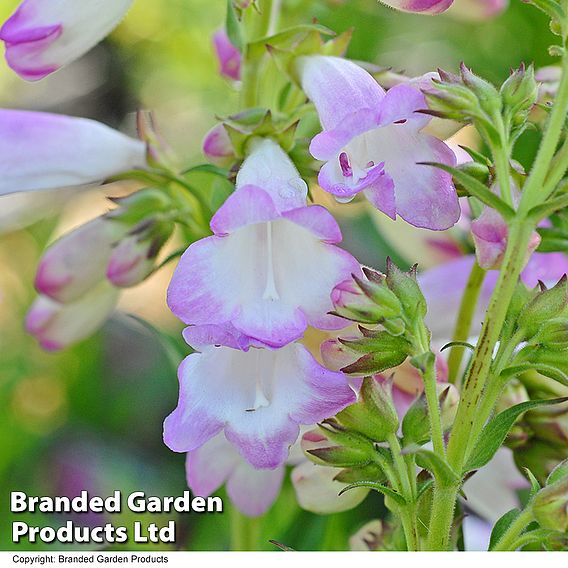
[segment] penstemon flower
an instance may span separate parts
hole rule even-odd
[[[91,185],[101,183],[108,177],[136,168],[146,168],[146,147],[143,142],[126,136],[96,121],[46,113],[0,109],[0,122],[0,195],[11,193]]]
[[[36,81],[43,78],[80,57],[97,44],[118,25],[132,4],[134,0],[100,0],[85,2],[74,0],[24,0],[15,12],[4,24],[0,30],[0,40],[4,41],[6,46],[6,59],[11,68],[23,78],[30,81]]]
[[[78,341],[88,337],[100,328],[114,310],[120,293],[107,282],[101,282],[87,293],[75,301],[63,304],[58,302],[47,296],[40,295],[29,310],[26,319],[26,330],[37,339],[41,347],[47,351],[59,351]]]
[[[180,394],[178,406],[164,422],[164,441],[173,451],[192,452],[222,431],[245,459],[256,468],[276,468],[286,461],[289,447],[297,440],[300,424],[314,424],[334,414],[355,400],[355,396],[343,374],[327,370],[319,364],[301,344],[291,344],[277,350],[261,349],[261,345],[246,345],[244,351],[235,347],[243,342],[237,334],[230,336],[225,329],[209,326],[204,333],[199,327],[186,329],[185,338],[199,352],[188,356],[179,367]]]
[[[457,222],[460,212],[457,196],[450,175],[443,171],[418,164],[422,162],[438,162],[455,166],[455,155],[445,143],[421,131],[431,119],[417,111],[428,108],[423,96],[414,86],[398,85],[385,92],[368,73],[356,64],[340,58],[325,56],[308,56],[298,58],[296,67],[303,88],[316,107],[324,131],[311,141],[310,151],[315,158],[326,162],[320,172],[318,180],[321,187],[341,201],[349,201],[361,191],[377,209],[394,219],[399,215],[411,225],[436,230],[448,229]]]
[[[359,265],[351,255],[335,246],[341,239],[341,233],[334,218],[322,206],[306,206],[307,187],[288,157],[275,142],[267,139],[256,143],[250,155],[244,162],[237,178],[237,189],[211,219],[211,228],[214,234],[191,245],[181,258],[168,289],[168,305],[175,315],[187,324],[225,324],[229,322],[242,333],[273,347],[280,347],[301,337],[308,325],[323,329],[337,329],[345,326],[345,320],[328,314],[332,307],[330,295],[334,286],[358,270]]]

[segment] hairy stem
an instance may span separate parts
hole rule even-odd
[[[545,201],[554,188],[551,183],[547,188],[543,187],[565,124],[568,107],[568,56],[564,55],[562,63],[562,76],[544,136],[535,159],[534,166],[524,186],[519,211],[526,214],[532,207]]]
[[[515,545],[520,535],[531,522],[534,517],[530,504],[526,508],[509,527],[492,550],[495,551],[513,551],[517,549]]]

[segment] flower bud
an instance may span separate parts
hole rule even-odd
[[[367,496],[369,489],[363,487],[351,489],[339,496],[339,492],[348,485],[335,480],[337,469],[314,464],[310,462],[304,462],[293,469],[291,476],[292,483],[295,490],[298,503],[300,507],[308,511],[319,514],[330,514],[349,510],[359,505]]]
[[[432,15],[438,14],[448,9],[452,4],[454,0],[379,0],[384,4],[390,7],[401,11]]]
[[[221,75],[229,79],[236,81],[240,80],[241,68],[241,55],[239,51],[231,42],[225,30],[220,28],[213,36],[213,43],[219,66],[219,71]]]
[[[173,232],[173,224],[165,222],[155,222],[141,234],[132,234],[121,240],[113,250],[107,267],[106,276],[111,283],[118,287],[130,287],[139,284],[153,272],[158,254]]]
[[[355,354],[362,355],[354,362],[341,369],[344,373],[362,376],[373,375],[395,367],[403,363],[411,352],[411,345],[404,337],[392,335],[386,331],[377,331],[360,328],[363,337],[355,340],[339,339],[340,343]]]
[[[568,475],[565,475],[555,482],[546,486],[538,492],[534,498],[532,507],[535,518],[542,528],[563,532],[568,528]]]
[[[427,442],[430,438],[430,425],[428,415],[428,409],[424,392],[414,402],[408,410],[405,415],[402,422],[402,431],[405,445],[416,444],[421,445]],[[447,383],[437,383],[436,387],[441,415],[443,431],[447,431],[452,425],[456,414],[459,401],[459,393],[455,386]]]
[[[221,167],[228,167],[234,162],[236,158],[233,146],[230,138],[223,124],[216,124],[206,135],[204,139],[202,149],[205,156],[210,162]]]
[[[135,192],[125,197],[117,198],[111,200],[119,206],[107,214],[106,218],[120,221],[131,226],[138,223],[159,212],[165,212],[169,210],[173,207],[172,201],[168,195],[162,190],[154,188],[146,188]]]
[[[58,351],[86,338],[92,334],[102,326],[115,308],[119,292],[108,283],[103,282],[74,303],[61,304],[45,296],[39,296],[30,309],[26,318],[26,330],[37,339],[43,349],[47,351]]]
[[[392,383],[378,381],[370,376],[363,381],[357,402],[337,414],[336,419],[341,425],[348,429],[361,434],[376,442],[385,441],[391,435],[397,432],[399,425],[398,416],[392,398]]]
[[[496,270],[501,267],[505,254],[509,233],[509,229],[507,224],[501,215],[495,210],[488,207],[484,207],[483,211],[479,217],[472,222],[471,227],[472,236],[475,244],[477,260],[480,267],[486,270]],[[527,248],[525,263],[540,243],[540,237],[537,232],[533,232]]]
[[[416,278],[417,267],[415,266],[407,273],[401,271],[388,257],[387,264],[386,282],[389,288],[399,300],[406,316],[411,321],[415,321],[422,318],[426,315],[427,308],[425,299],[421,291]]]
[[[460,398],[459,390],[453,384],[437,383],[436,388],[438,396],[440,408],[442,427],[444,431],[448,431],[451,427],[455,419]]]
[[[516,115],[520,115],[520,120],[525,120],[528,113],[537,100],[538,90],[538,85],[535,79],[534,69],[531,64],[527,69],[522,63],[519,68],[511,72],[511,74],[501,87],[501,95],[504,104],[514,121]]]
[[[372,443],[364,437],[348,431],[332,420],[322,425],[317,429],[309,431],[304,434],[301,441],[301,448],[310,460],[321,465],[327,465],[337,467],[349,467],[369,464],[372,459],[375,451]]]
[[[561,349],[568,346],[568,318],[557,318],[548,321],[543,324],[533,339],[533,343],[539,343],[551,348]]]
[[[382,276],[382,282],[363,280],[354,275],[352,280],[348,280],[341,283],[332,291],[332,300],[336,309],[337,315],[350,320],[368,324],[378,324],[390,319],[397,320],[402,313],[402,306],[394,293],[389,290]]]
[[[527,338],[533,337],[537,332],[542,324],[549,320],[559,317],[564,313],[568,304],[568,282],[565,274],[554,287],[550,289],[546,289],[539,293],[526,307],[521,314],[517,321],[518,327],[525,330]]]
[[[385,541],[388,541],[391,535],[392,529],[382,521],[377,519],[367,523],[349,538],[349,547],[351,551],[377,551],[385,549]]]
[[[568,403],[563,403],[549,407],[543,407],[532,410],[526,413],[525,420],[535,436],[559,448],[568,449]]]
[[[107,265],[115,243],[119,241],[129,229],[125,224],[104,217],[100,217],[67,234],[54,243],[46,252],[40,261],[36,275],[35,286],[39,293],[62,303],[74,302],[105,279]]]
[[[497,403],[495,411],[499,413],[518,404],[528,401],[530,398],[526,389],[520,381],[514,379],[507,384],[502,393]],[[508,447],[512,449],[518,448],[526,444],[529,439],[532,435],[532,431],[527,426],[523,417],[519,417],[510,430],[504,443]]]

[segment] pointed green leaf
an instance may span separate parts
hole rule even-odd
[[[503,201],[494,193],[479,181],[473,177],[458,169],[444,164],[432,162],[424,162],[421,164],[437,167],[451,174],[460,184],[466,188],[471,195],[477,198],[485,204],[499,212],[506,221],[513,218],[515,214],[512,208]]]
[[[403,453],[416,455],[416,460],[418,465],[432,473],[439,485],[444,486],[450,485],[458,480],[458,475],[453,470],[448,463],[437,454],[432,451],[421,448],[409,447],[403,449]]]
[[[388,497],[392,498],[397,504],[402,505],[406,505],[406,501],[402,495],[387,486],[383,485],[379,483],[368,481],[360,481],[351,484],[340,491],[339,496],[352,489],[359,487],[365,487],[379,492],[383,494]]]
[[[518,417],[528,410],[542,406],[548,406],[568,401],[568,397],[546,400],[536,400],[524,402],[507,409],[496,416],[486,424],[480,435],[479,439],[464,469],[464,473],[481,468],[491,460],[504,441],[509,431]]]
[[[516,519],[520,513],[519,509],[516,508],[511,510],[506,513],[498,520],[494,526],[491,534],[489,546],[489,550],[492,550],[503,536],[509,527]]]

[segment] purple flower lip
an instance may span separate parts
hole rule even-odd
[[[369,169],[366,171],[366,175],[353,183],[353,171],[346,153],[342,152],[339,157],[340,167],[345,178],[352,180],[352,183],[336,183],[330,186],[325,184],[327,191],[337,197],[342,198],[349,198],[356,195],[370,186],[378,179],[385,174],[384,167],[384,161],[375,165],[371,160],[368,164]]]

